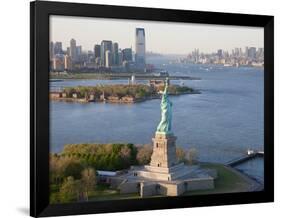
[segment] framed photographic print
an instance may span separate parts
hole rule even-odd
[[[50,216],[192,207],[267,202],[273,202],[273,179],[273,81],[274,61],[273,16],[128,7],[37,1],[31,3],[30,10],[31,31],[30,35],[31,69],[31,159],[30,210],[31,216]]]

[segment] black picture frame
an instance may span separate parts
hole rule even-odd
[[[30,190],[30,215],[35,217],[42,216],[50,216],[83,214],[149,210],[221,205],[272,202],[274,199],[274,143],[274,17],[272,16],[209,12],[147,8],[135,7],[114,6],[87,4],[54,2],[36,1],[30,3],[30,100]],[[264,27],[264,93],[264,167],[265,171],[263,191],[239,193],[192,196],[143,199],[96,202],[76,203],[49,205],[49,81],[49,15],[62,15],[71,16],[128,19],[191,23],[214,24],[260,27]]]

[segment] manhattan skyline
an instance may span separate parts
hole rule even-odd
[[[146,43],[147,51],[150,51],[165,54],[187,54],[195,48],[197,48],[202,52],[214,52],[219,48],[231,52],[232,48],[249,46],[256,47],[263,47],[263,28],[234,26],[196,24],[167,22],[143,21],[96,18],[88,18],[52,15],[50,18],[50,41],[61,41],[64,48],[67,47],[71,38],[75,38],[80,45],[83,45],[83,50],[93,50],[94,44],[98,43],[105,39],[117,41],[120,47],[135,47],[134,29],[138,26],[146,29],[146,34],[148,39]]]

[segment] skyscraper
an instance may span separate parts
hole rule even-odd
[[[145,32],[144,28],[136,28],[135,43],[135,50],[136,52],[135,57],[135,61],[137,65],[138,66],[144,68],[145,66]]]
[[[121,50],[119,50],[118,53],[118,61],[119,65],[121,65],[123,61],[123,55]]]
[[[95,58],[101,57],[101,46],[98,44],[97,43],[94,47],[94,54]]]
[[[67,47],[66,52],[67,55],[70,56],[70,47]]]
[[[75,39],[71,39],[70,42],[70,56],[72,60],[72,61],[76,61],[77,57],[77,54],[76,41]]]
[[[122,53],[123,61],[132,61],[132,49],[130,48],[126,48],[122,50]]]
[[[250,47],[248,52],[249,54],[248,53],[249,58],[254,59],[256,58],[256,48],[254,47]]]
[[[249,54],[249,49],[247,45],[245,48],[245,57],[248,58]]]
[[[262,58],[263,60],[264,54],[264,49],[262,48],[258,48],[256,55],[257,58]]]
[[[83,58],[82,57],[82,46],[76,46],[76,61],[81,62]]]
[[[223,50],[222,49],[218,49],[217,54],[219,58],[222,58],[223,56]]]
[[[235,48],[235,56],[238,57],[240,55],[239,52],[240,51],[239,48]]]
[[[51,40],[49,47],[49,56],[50,60],[52,60],[54,56],[54,44]]]
[[[65,55],[64,58],[64,69],[67,70],[72,70],[72,65],[71,58],[67,55]]]
[[[55,42],[54,47],[54,54],[63,54],[62,46],[62,42]]]
[[[112,52],[110,50],[106,50],[105,55],[105,67],[110,68],[108,67],[112,66],[112,58],[113,60],[112,56]]]
[[[57,71],[60,72],[65,70],[64,67],[64,55],[60,54],[56,54],[52,60],[52,67],[53,71]]]
[[[113,44],[112,51],[113,61],[113,65],[119,65],[118,50],[118,43],[116,42],[114,43]]]
[[[106,65],[106,52],[108,49],[111,53],[112,51],[112,41],[107,40],[103,40],[101,43],[101,65],[104,66]]]

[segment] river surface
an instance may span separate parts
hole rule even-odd
[[[151,61],[155,66],[167,70],[172,75],[184,75],[202,78],[198,80],[171,81],[172,84],[183,84],[198,89],[203,93],[169,97],[173,103],[173,120],[172,129],[177,138],[177,145],[186,148],[196,148],[201,161],[207,161],[224,163],[230,160],[245,154],[247,149],[263,150],[264,140],[264,74],[263,69],[250,67],[226,67],[214,65],[171,64],[165,59],[160,58]],[[129,142],[136,144],[146,144],[150,143],[160,119],[160,100],[156,99],[134,104],[77,103],[55,102],[50,102],[50,122],[51,126],[50,139],[50,152],[60,152],[65,144],[76,143],[100,143]],[[128,80],[66,80],[59,82],[50,82],[51,89],[69,86],[107,84],[126,84]],[[263,159],[258,159],[239,167],[243,171],[263,182]],[[148,81],[136,81],[140,83],[147,83]]]

